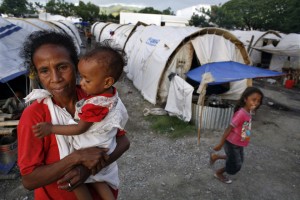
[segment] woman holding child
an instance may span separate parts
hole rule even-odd
[[[94,174],[119,158],[129,147],[130,143],[126,136],[124,131],[118,132],[116,139],[117,147],[108,157],[107,153],[108,149],[104,149],[93,147],[74,151],[60,160],[58,146],[59,145],[54,134],[47,135],[41,139],[34,135],[32,127],[41,122],[54,122],[50,113],[52,108],[42,101],[35,101],[25,109],[19,123],[18,130],[18,163],[22,177],[23,186],[30,190],[34,190],[35,199],[76,199],[75,194],[71,191],[86,180],[90,174]],[[66,111],[73,118],[75,111],[75,103],[87,96],[80,87],[76,85],[76,67],[78,63],[77,53],[72,39],[68,36],[62,33],[43,31],[32,33],[25,42],[22,54],[31,73],[34,72],[41,85],[51,94],[53,105],[57,106]],[[96,193],[90,188],[94,200],[99,198]],[[111,189],[116,199],[118,190]]]

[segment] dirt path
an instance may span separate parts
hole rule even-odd
[[[159,200],[168,199],[196,199],[246,199],[279,200],[283,199],[296,200],[300,199],[300,148],[299,144],[300,138],[300,112],[270,107],[266,100],[254,118],[252,143],[245,149],[245,161],[242,169],[237,175],[230,177],[234,180],[230,186],[220,182],[213,177],[213,168],[209,168],[208,161],[210,149],[219,139],[222,132],[205,130],[202,135],[200,145],[197,145],[197,139],[196,134],[178,139],[171,139],[153,132],[149,127],[149,122],[143,117],[143,109],[154,107],[142,98],[140,94],[128,79],[123,77],[117,85],[120,95],[129,112],[130,118],[127,126],[128,136],[131,141],[131,147],[118,162],[119,163],[121,184],[119,196],[119,200],[126,200],[155,199]],[[8,199],[28,200],[33,199],[32,193],[24,190],[19,179],[13,180],[0,180],[0,199]],[[267,100],[278,99],[271,88],[261,87],[268,93]],[[293,99],[300,97],[298,90],[291,98],[287,98],[284,92],[280,93],[286,101],[293,100],[293,104],[300,103]],[[222,166],[223,162],[216,162],[215,168]]]

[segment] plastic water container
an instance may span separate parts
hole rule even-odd
[[[285,83],[285,88],[289,89],[293,88],[294,84],[294,81],[292,80],[286,80]]]

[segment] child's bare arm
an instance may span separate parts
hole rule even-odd
[[[32,128],[34,133],[36,137],[41,138],[42,138],[50,134],[51,134],[52,126],[54,126],[50,123],[44,122],[40,123],[39,123],[33,126]]]
[[[220,151],[224,144],[226,140],[226,139],[231,131],[232,127],[233,128],[231,125],[227,127],[224,132],[220,141],[218,145],[216,145],[213,149],[216,151]]]
[[[50,123],[39,123],[33,127],[33,131],[35,134],[35,136],[41,138],[52,133],[58,134],[61,135],[79,135],[85,132],[92,126],[93,122],[88,122],[82,121],[80,120],[78,124],[66,125],[53,125]]]

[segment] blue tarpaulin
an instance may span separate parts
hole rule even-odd
[[[214,79],[214,82],[208,84],[211,85],[219,84],[223,83],[236,81],[249,78],[258,78],[280,76],[284,75],[284,73],[277,72],[269,70],[251,66],[244,64],[236,62],[228,61],[224,62],[220,62],[208,63],[198,67],[190,71],[186,74],[189,78],[195,81],[200,83],[202,78],[202,74],[207,73],[205,72],[210,72]]]
[[[19,52],[21,48],[23,43],[29,32],[18,26],[13,24],[6,20],[0,17],[0,83],[4,83],[17,77],[23,74],[27,73],[27,69],[23,65],[23,61],[19,55]]]

